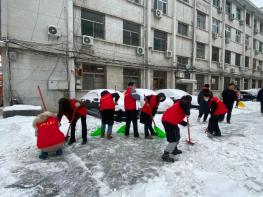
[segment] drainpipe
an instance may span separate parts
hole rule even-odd
[[[150,53],[151,41],[151,8],[151,1],[149,0],[147,1],[146,2],[146,35],[146,49],[145,54],[146,62],[146,66],[144,70],[144,76],[145,82],[144,87],[146,88],[150,88],[150,76],[149,78],[150,71],[149,67]]]
[[[172,45],[173,54],[172,63],[172,67],[177,67],[177,63],[175,62],[177,62],[176,53],[177,55],[176,46],[177,31],[177,27],[176,12],[177,14],[176,9],[176,5],[177,1],[173,1],[173,12],[172,33],[172,42],[173,40]],[[175,77],[175,73],[173,68],[171,72],[171,77],[170,88],[175,88],[175,84],[176,82]]]

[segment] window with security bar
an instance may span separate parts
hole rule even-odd
[[[158,30],[154,30],[154,50],[165,51],[167,50],[167,34],[168,33],[164,32]]]
[[[125,68],[123,70],[123,87],[126,88],[129,82],[133,82],[138,86],[136,87],[140,87],[140,75],[141,73],[139,69],[135,69]]]
[[[124,20],[123,23],[123,44],[131,45],[136,46],[140,46],[140,25],[136,24],[135,23]]]
[[[167,0],[154,0],[154,9],[157,9],[162,11],[164,13],[162,14],[167,14]]]
[[[83,65],[82,66],[83,70],[82,75],[82,89],[85,90],[101,89],[106,88],[105,72],[105,68],[103,66],[99,66],[93,65],[85,64]]]

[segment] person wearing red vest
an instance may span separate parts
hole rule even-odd
[[[33,122],[33,126],[35,129],[35,134],[37,138],[37,148],[41,150],[41,154],[39,156],[40,159],[47,159],[48,157],[48,153],[54,151],[55,151],[57,156],[62,155],[63,153],[62,148],[64,144],[65,140],[65,138],[64,134],[60,131],[58,119],[56,117],[53,113],[47,111],[38,115]]]
[[[136,84],[133,82],[129,82],[128,84],[128,88],[125,90],[124,95],[124,105],[126,117],[125,136],[128,137],[129,135],[131,121],[133,123],[134,137],[138,138],[139,137],[137,120],[138,114],[136,103],[137,100],[140,100],[140,96],[135,92]]]
[[[166,98],[164,94],[162,93],[157,94],[159,95],[150,95],[145,97],[145,103],[142,108],[141,110],[140,117],[140,122],[144,125],[145,139],[153,139],[152,136],[156,135],[152,126],[153,118],[157,112],[158,107],[160,102],[163,102]],[[149,130],[151,134],[150,136],[149,134]]]
[[[115,106],[117,103],[120,97],[118,93],[114,93],[112,94],[110,93],[106,90],[105,90],[101,92],[100,105],[100,112],[102,120],[101,127],[101,137],[104,138],[105,134],[106,125],[108,125],[107,138],[108,139],[112,139],[112,129],[114,121]]]
[[[170,157],[170,154],[176,155],[182,153],[182,151],[177,148],[180,138],[180,130],[178,126],[178,124],[185,126],[189,124],[184,120],[186,116],[190,116],[190,109],[192,98],[190,95],[185,95],[187,96],[184,96],[179,100],[174,103],[174,105],[167,109],[164,113],[162,117],[162,122],[165,130],[168,143],[168,144],[162,156],[162,159],[167,162],[174,162],[174,158]]]
[[[221,136],[221,132],[219,127],[218,122],[223,119],[224,116],[228,111],[224,103],[218,98],[212,95],[210,91],[209,93],[208,91],[204,93],[204,100],[208,101],[209,106],[210,110],[211,116],[209,120],[207,131],[208,133],[208,137],[217,136]]]
[[[72,120],[71,126],[71,130],[70,139],[68,144],[70,145],[76,142],[75,136],[75,132],[76,124],[79,119],[81,119],[82,131],[82,145],[86,144],[87,142],[87,126],[86,122],[87,108],[86,108],[84,103],[81,102],[74,99],[61,98],[60,100],[59,98],[59,111],[57,115],[59,122],[62,118],[64,114],[70,122]],[[75,115],[74,113],[75,111]],[[73,117],[73,121],[72,119]]]

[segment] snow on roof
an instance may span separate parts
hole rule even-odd
[[[25,105],[12,105],[14,106],[10,106],[4,107],[3,111],[17,111],[32,110],[42,110],[41,106]]]

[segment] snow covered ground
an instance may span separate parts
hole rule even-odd
[[[31,125],[34,117],[14,117],[6,119],[0,119],[0,134],[1,138],[0,149],[0,196],[87,196],[94,197],[99,196],[122,197],[182,197],[186,196],[207,197],[231,197],[235,196],[240,197],[263,197],[263,118],[259,113],[259,103],[247,102],[247,109],[234,109],[232,124],[221,123],[222,137],[211,140],[207,138],[204,132],[206,124],[196,122],[198,112],[192,109],[191,122],[191,136],[196,143],[193,147],[186,144],[187,128],[181,128],[182,139],[180,144],[183,154],[176,157],[176,162],[172,164],[162,162],[160,157],[166,145],[166,140],[156,139],[147,141],[143,139],[143,128],[140,124],[141,138],[136,140],[132,137],[126,138],[115,133],[112,141],[96,138],[89,138],[88,144],[83,146],[78,143],[72,146],[65,146],[63,157],[51,157],[45,161],[38,160],[38,152],[35,147],[34,131]],[[89,131],[100,124],[99,120],[89,116],[87,122]],[[62,129],[66,132],[68,125],[67,120],[63,119]],[[157,115],[156,122],[161,128],[161,115]],[[121,125],[117,124],[113,127],[116,129]],[[80,141],[80,131],[77,133]],[[80,124],[77,129],[80,130]]]

